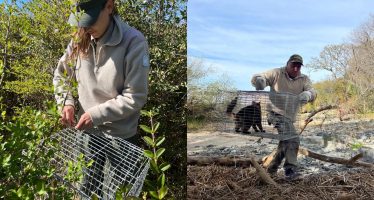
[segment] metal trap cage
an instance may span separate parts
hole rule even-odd
[[[280,140],[285,140],[297,137],[296,135],[300,129],[300,106],[298,95],[290,93],[279,93],[264,91],[243,91],[231,92],[223,91],[218,102],[216,109],[220,115],[218,118],[222,119],[221,123],[216,123],[216,128],[221,131],[226,132],[233,132],[266,138],[270,138]]]
[[[100,199],[115,199],[116,191],[123,187],[127,189],[127,196],[139,196],[146,176],[149,168],[149,158],[145,157],[142,149],[121,138],[108,136],[97,130],[88,133],[74,129],[65,129],[53,135],[59,144],[56,150],[55,160],[53,161],[56,166],[56,170],[55,177],[65,183],[76,191],[81,197],[81,199],[90,199],[95,194]]]

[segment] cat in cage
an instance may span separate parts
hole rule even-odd
[[[234,98],[227,107],[226,113],[228,114],[232,114],[234,118],[235,126],[235,131],[238,132],[246,133],[250,133],[249,130],[252,126],[256,133],[257,132],[262,131],[260,132],[265,132],[263,129],[261,122],[261,106],[260,102],[252,101],[252,105],[247,106],[241,109],[236,113],[232,112],[237,102],[237,97]]]

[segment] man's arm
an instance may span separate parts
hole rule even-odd
[[[262,90],[267,86],[273,86],[275,78],[277,73],[275,69],[262,73],[253,75],[252,79],[251,80],[252,85],[257,89],[255,90]]]

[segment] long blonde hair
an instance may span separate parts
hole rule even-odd
[[[75,60],[79,57],[78,56],[86,57],[88,52],[89,47],[91,38],[90,34],[88,33],[86,28],[78,28],[73,34],[72,53],[70,57],[70,59]]]

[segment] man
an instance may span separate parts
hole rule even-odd
[[[137,128],[141,109],[146,102],[148,91],[148,81],[149,61],[148,44],[142,33],[123,22],[116,13],[114,0],[79,0],[76,5],[78,13],[72,13],[68,22],[79,28],[75,34],[76,38],[71,41],[65,53],[60,60],[54,75],[54,83],[57,102],[63,105],[61,121],[64,125],[85,131],[88,135],[88,146],[85,151],[86,157],[95,160],[83,182],[83,190],[89,198],[94,193],[103,199],[102,183],[104,179],[103,168],[107,158],[113,166],[119,166],[123,164],[113,159],[113,148],[119,153],[122,148],[115,144],[118,137],[122,138],[136,145],[138,141]],[[76,79],[78,83],[78,92],[79,100],[77,104],[66,86],[70,80],[64,74]],[[79,106],[78,123],[74,120],[75,105]],[[93,134],[98,134],[106,137],[102,141],[98,141]],[[112,146],[103,147],[103,143],[113,142]],[[75,65],[75,69],[71,69],[68,63],[72,61]],[[121,178],[124,174],[116,174]]]
[[[271,103],[267,108],[268,114],[268,120],[269,124],[273,124],[275,128],[277,128],[279,134],[291,136],[294,138],[285,140],[279,142],[276,154],[273,159],[268,168],[268,171],[271,175],[276,173],[284,157],[285,159],[284,168],[286,177],[291,179],[298,175],[297,172],[297,157],[300,141],[293,124],[295,121],[299,106],[315,100],[316,96],[316,93],[312,86],[310,79],[305,75],[301,73],[301,68],[303,65],[303,60],[301,56],[297,54],[293,54],[289,59],[285,67],[278,68],[259,74],[254,75],[251,81],[252,85],[258,90],[263,90],[266,86],[270,86],[270,91],[269,96]]]

